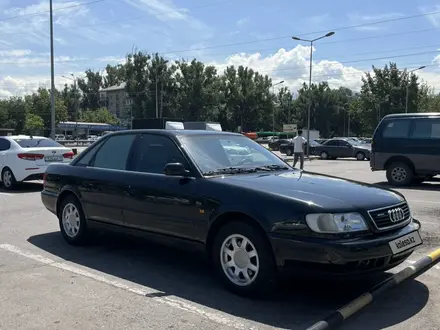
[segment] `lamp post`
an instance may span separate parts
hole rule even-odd
[[[272,131],[274,134],[275,130],[275,106],[274,106],[273,110],[273,114],[272,118],[273,116]],[[284,81],[284,80],[281,81],[272,85],[273,93],[276,98],[275,91],[275,86],[279,85],[285,82]]]
[[[293,40],[309,42],[310,44],[310,53],[309,74],[309,92],[310,94],[308,110],[307,123],[307,158],[309,158],[309,154],[310,148],[309,150],[310,140],[310,129],[311,113],[312,95],[310,89],[311,89],[312,73],[313,48],[313,43],[321,39],[329,37],[335,34],[335,32],[330,32],[325,35],[314,39],[304,39],[297,37],[292,37]]]
[[[74,97],[74,101],[75,119],[75,134],[79,133],[78,132],[78,113],[77,96],[77,80],[74,74],[73,73],[71,74],[72,78],[63,75],[62,77],[73,81]]]
[[[405,109],[405,113],[409,112],[408,111],[408,107],[409,93],[409,73],[411,73],[425,68],[427,66],[421,66],[421,67],[414,69],[408,72],[407,72],[406,76],[407,80],[406,87],[406,94]]]
[[[156,109],[156,118],[159,118],[159,110],[158,91],[158,80],[159,76],[158,73],[159,67],[159,63],[158,63],[155,71],[156,75],[155,87]],[[163,72],[162,71],[160,75],[161,81],[161,96],[162,98],[163,89],[162,76]],[[162,65],[166,65],[168,62],[168,60],[164,60],[160,65],[162,68]],[[162,116],[162,99],[161,102],[161,113],[160,113]]]
[[[54,79],[55,81],[54,74],[54,47],[53,24],[53,5],[52,0],[50,0],[49,4],[50,8],[50,53],[51,75],[51,132],[50,134],[52,139],[55,139],[55,132],[56,128],[55,121],[56,123],[55,108],[55,84]]]

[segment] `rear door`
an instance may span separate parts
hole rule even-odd
[[[6,164],[7,151],[10,149],[11,144],[9,140],[0,137],[0,174],[3,168]],[[0,180],[1,182],[1,177]]]
[[[408,151],[412,154],[410,158],[414,164],[416,171],[420,174],[425,172],[430,174],[431,172],[440,173],[440,118],[417,118],[413,120],[408,143]]]
[[[90,149],[75,165],[85,167],[81,173],[81,177],[75,178],[75,184],[78,188],[83,200],[84,208],[85,212],[90,220],[98,221],[118,225],[123,225],[122,209],[123,195],[125,191],[126,181],[127,165],[130,160],[132,146],[137,134],[121,134],[112,136],[103,141]]]

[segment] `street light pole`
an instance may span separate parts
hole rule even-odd
[[[329,37],[335,34],[335,32],[330,32],[325,35],[311,40],[309,39],[304,39],[297,37],[292,37],[293,40],[302,41],[304,41],[310,43],[310,47],[309,80],[309,103],[308,107],[307,124],[307,158],[309,158],[310,152],[310,131],[311,115],[312,95],[311,90],[312,74],[313,48],[313,44],[314,42],[324,38]]]
[[[52,139],[55,139],[55,128],[56,130],[55,123],[56,119],[55,114],[55,94],[54,71],[54,47],[53,24],[53,7],[52,0],[50,0],[49,4],[50,6],[50,50],[51,72],[51,130],[50,134]]]
[[[75,134],[78,134],[78,113],[77,94],[77,80],[74,74],[72,72],[71,74],[72,78],[65,76],[61,76],[66,79],[73,80],[74,98],[74,103],[75,121]]]
[[[421,66],[421,67],[414,69],[410,71],[406,74],[406,81],[407,79],[406,88],[406,92],[405,109],[405,113],[409,112],[408,111],[409,92],[409,74],[411,73],[425,68],[427,66]]]
[[[273,134],[275,131],[275,105],[274,105],[272,117],[273,117],[272,130]],[[281,81],[277,83],[272,85],[273,93],[276,99],[275,90],[275,86],[280,84],[284,83],[284,79],[283,81]]]

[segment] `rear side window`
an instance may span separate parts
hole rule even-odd
[[[387,138],[407,138],[409,134],[410,124],[410,120],[406,120],[398,119],[397,120],[393,120],[386,122],[382,133],[382,137]]]
[[[425,118],[427,119],[418,119],[414,120],[414,124],[413,129],[411,133],[410,138],[415,139],[440,139],[440,119],[431,119]]]
[[[10,141],[7,140],[3,138],[0,138],[0,151],[5,151],[10,149]]]
[[[122,135],[116,135],[109,138],[99,149],[96,153],[93,163],[93,167],[113,169],[120,170],[125,170],[129,153],[133,142],[135,137],[135,134],[126,134]]]
[[[339,145],[339,141],[337,140],[329,140],[325,142],[324,145],[329,146],[337,146]]]
[[[64,146],[55,141],[51,139],[41,138],[17,138],[13,140],[23,148],[38,148],[38,147],[42,148],[53,147],[64,148]]]

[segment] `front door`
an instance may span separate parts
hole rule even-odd
[[[346,141],[344,140],[339,140],[339,149],[340,157],[345,157],[343,158],[349,157],[353,157],[354,155],[354,149],[352,145]]]
[[[79,161],[76,165],[86,167],[81,178],[76,178],[83,202],[84,210],[90,220],[98,221],[118,225],[123,225],[122,208],[123,196],[125,189],[125,175],[128,162],[130,158],[132,144],[136,136],[135,134],[124,134],[112,136],[104,141],[101,145],[95,146],[96,150],[89,150],[91,157],[84,157],[84,162]]]
[[[127,226],[148,231],[190,239],[198,239],[195,229],[194,221],[201,217],[200,210],[202,201],[197,198],[197,179],[168,176],[164,175],[164,168],[167,163],[182,163],[187,169],[191,171],[189,163],[177,145],[168,137],[162,135],[148,134],[142,134],[136,143],[134,153],[133,165],[126,177],[126,191],[123,198],[123,211],[124,221]]]
[[[421,174],[428,173],[434,173],[432,172],[440,173],[440,118],[422,118],[418,119],[414,119],[407,146],[406,154],[408,154],[410,159],[414,164],[416,171]]]

